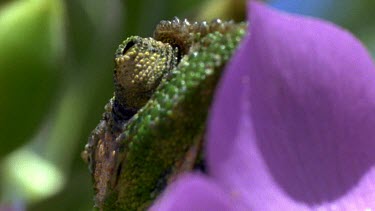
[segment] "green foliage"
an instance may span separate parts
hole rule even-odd
[[[25,142],[31,137],[47,114],[54,96],[59,85],[58,77],[59,73],[56,67],[61,57],[62,49],[62,25],[61,21],[62,9],[59,1],[37,0],[39,1],[25,1],[12,3],[3,7],[0,13],[0,107],[1,114],[0,119],[0,131],[1,137],[0,158]]]

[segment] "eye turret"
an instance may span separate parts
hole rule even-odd
[[[169,44],[154,40],[153,38],[143,38],[135,36],[128,38],[121,44],[116,52],[115,59],[114,84],[115,82],[115,104],[121,107],[116,110],[132,110],[136,112],[139,109],[144,106],[156,89],[164,76],[177,65],[178,59],[178,49]]]

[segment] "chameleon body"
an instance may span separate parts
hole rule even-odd
[[[204,154],[201,149],[206,119],[214,90],[223,69],[241,40],[246,30],[246,24],[220,21],[190,23],[186,20],[182,21],[176,18],[172,21],[162,21],[157,25],[153,38],[130,37],[121,44],[115,54],[115,69],[114,74],[115,92],[114,96],[106,106],[103,118],[91,135],[83,153],[84,158],[88,161],[94,184],[95,198],[95,205],[102,210],[145,210],[170,182],[174,180],[178,174],[191,170],[198,165],[204,163]]]

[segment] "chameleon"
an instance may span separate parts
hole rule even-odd
[[[158,195],[183,172],[198,170],[205,172],[204,153],[203,146],[206,120],[215,89],[225,66],[239,44],[246,31],[247,23],[238,23],[216,19],[210,22],[192,22],[175,18],[170,21],[161,21],[156,27],[153,37],[143,38],[136,36],[131,36],[121,43],[115,53],[114,84],[114,95],[106,105],[102,118],[97,126],[90,135],[82,155],[89,167],[93,182],[95,207],[101,210],[144,210],[151,206]]]

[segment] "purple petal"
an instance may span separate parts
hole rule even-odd
[[[161,198],[158,201],[150,210],[153,211],[159,210],[162,211],[173,211],[177,210],[181,211],[196,210],[232,210],[231,207],[232,204],[229,200],[229,198],[223,190],[215,183],[204,176],[196,173],[197,174],[187,174],[182,176],[174,183],[170,186],[168,188]]]
[[[215,98],[208,131],[207,154],[209,173],[213,180],[228,192],[235,204],[241,204],[253,210],[302,210],[306,209],[341,210],[363,210],[367,208],[375,208],[375,68],[369,55],[360,42],[347,32],[329,23],[320,20],[281,13],[266,7],[260,3],[250,3],[250,28],[251,34],[246,37],[237,53],[228,67]]]

